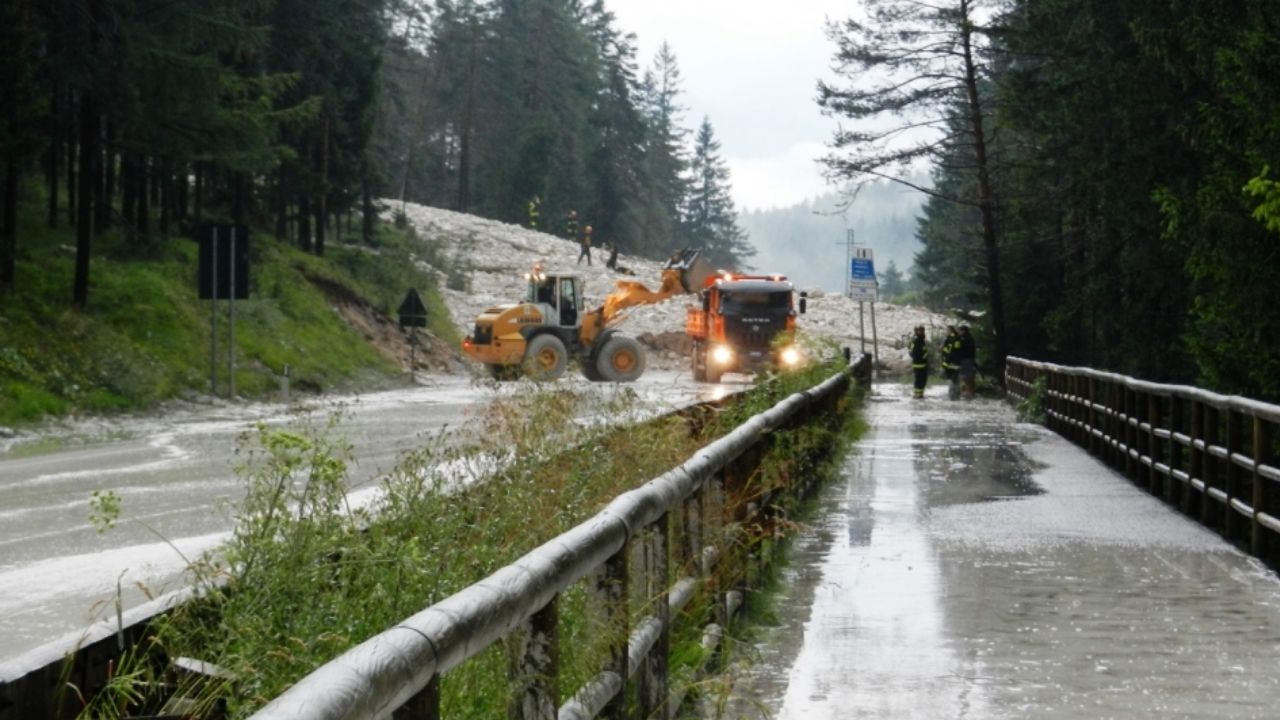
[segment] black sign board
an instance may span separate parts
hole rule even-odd
[[[410,289],[398,309],[400,327],[404,328],[411,327],[425,327],[427,323],[427,310],[421,298],[416,289]]]
[[[234,281],[234,299],[247,299],[249,295],[249,236],[247,227],[240,225],[202,223],[197,230],[197,239],[199,243],[198,278],[198,291],[200,299],[228,299],[232,297],[232,285]]]

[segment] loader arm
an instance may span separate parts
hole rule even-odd
[[[632,280],[617,280],[615,291],[606,296],[602,305],[589,312],[583,320],[580,338],[585,345],[590,345],[601,332],[619,320],[623,311],[632,307],[658,303],[676,295],[693,293],[701,291],[715,275],[715,270],[697,250],[683,250],[673,255],[662,271],[662,281],[658,290],[651,290],[641,282]]]

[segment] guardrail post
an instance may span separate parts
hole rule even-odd
[[[1169,467],[1169,474],[1166,478],[1166,500],[1172,504],[1180,504],[1184,496],[1179,495],[1178,481],[1173,471],[1183,469],[1181,445],[1176,441],[1175,434],[1180,433],[1183,422],[1183,416],[1181,399],[1171,393],[1168,397],[1169,406],[1168,421],[1170,436],[1167,441],[1166,454],[1166,463]]]
[[[1128,475],[1129,479],[1138,482],[1138,469],[1143,464],[1132,454],[1142,455],[1142,448],[1138,447],[1138,424],[1142,422],[1142,413],[1139,409],[1138,400],[1138,391],[1116,383],[1120,390],[1120,396],[1124,398],[1124,423],[1121,427],[1120,437],[1124,438],[1124,468],[1124,474]]]
[[[514,643],[509,670],[513,689],[508,711],[509,720],[555,720],[558,706],[558,595],[528,618],[523,628],[510,635]]]
[[[1208,491],[1217,485],[1217,460],[1211,451],[1212,445],[1216,442],[1218,421],[1217,410],[1207,405],[1201,404],[1201,424],[1200,431],[1204,450],[1201,460],[1202,478],[1204,485],[1204,489],[1201,499],[1200,516],[1203,523],[1212,528],[1219,529],[1215,520],[1217,505]]]
[[[1240,530],[1239,515],[1232,505],[1232,500],[1241,495],[1241,470],[1232,457],[1239,452],[1242,432],[1242,419],[1238,411],[1227,408],[1226,441],[1227,456],[1225,474],[1225,489],[1227,500],[1225,508],[1224,533],[1227,538],[1234,541],[1239,538]]]
[[[702,535],[703,531],[701,509],[706,486],[705,481],[695,493],[685,500],[683,504],[683,524],[678,562],[684,573],[691,577],[700,577],[701,573],[700,563],[702,555],[703,541]]]
[[[1098,447],[1103,440],[1092,432],[1097,426],[1097,421],[1094,417],[1093,402],[1097,395],[1097,387],[1092,378],[1085,378],[1084,387],[1085,396],[1084,405],[1084,413],[1082,417],[1084,421],[1084,431],[1089,437],[1089,451],[1096,457],[1100,457],[1104,463],[1108,460],[1105,448]]]
[[[1187,447],[1188,453],[1188,465],[1187,472],[1189,476],[1183,503],[1183,510],[1190,514],[1199,514],[1197,503],[1203,501],[1203,493],[1197,496],[1191,481],[1198,479],[1203,482],[1203,454],[1195,445],[1195,440],[1201,435],[1202,417],[1204,409],[1199,400],[1189,399],[1190,409],[1187,435],[1192,439]]]
[[[728,490],[727,469],[722,469],[714,475],[710,486],[712,506],[704,517],[711,519],[713,526],[713,535],[720,559],[717,566],[708,578],[708,586],[713,594],[715,606],[714,618],[722,628],[729,628],[729,619],[727,603],[729,590],[733,587],[732,571],[728,569],[732,567],[733,539],[729,536],[732,522]]]
[[[1161,495],[1163,489],[1160,484],[1160,475],[1156,466],[1159,459],[1159,440],[1156,432],[1162,420],[1160,404],[1158,395],[1152,393],[1147,395],[1148,415],[1148,422],[1149,426],[1146,440],[1147,446],[1146,455],[1150,462],[1148,467],[1147,484],[1149,492],[1156,495]]]
[[[440,686],[441,677],[437,674],[432,677],[428,684],[405,704],[393,712],[393,720],[440,720],[440,701],[441,697]]]
[[[1261,473],[1261,467],[1268,461],[1269,439],[1268,426],[1261,417],[1253,416],[1253,453],[1254,467],[1252,479],[1252,497],[1253,517],[1251,523],[1251,550],[1254,555],[1267,561],[1271,560],[1264,554],[1269,554],[1270,544],[1264,534],[1267,530],[1258,520],[1260,513],[1270,512],[1268,480]]]
[[[670,513],[663,515],[648,531],[650,537],[645,541],[646,553],[645,574],[647,581],[646,597],[651,598],[652,615],[662,624],[658,638],[644,658],[638,674],[637,691],[640,718],[667,718],[668,680],[668,659],[670,644],[670,623],[668,598],[670,583],[668,561],[668,538]]]
[[[622,689],[609,701],[598,717],[608,720],[625,720],[627,715],[629,676],[628,644],[630,629],[628,605],[628,557],[631,551],[629,540],[596,572],[594,592],[597,606],[602,614],[603,629],[609,636],[609,657],[603,669],[617,674],[622,681]]]

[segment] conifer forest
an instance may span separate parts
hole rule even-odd
[[[721,266],[748,266],[754,249],[739,225],[715,118],[688,117],[678,57],[669,46],[648,58],[601,0],[4,0],[0,16],[0,295],[19,297],[31,280],[17,271],[25,250],[18,209],[38,203],[43,224],[75,230],[75,273],[65,303],[74,312],[91,304],[95,239],[109,228],[125,234],[139,258],[189,235],[200,220],[235,221],[320,256],[340,224],[374,238],[378,199],[423,203],[563,234],[569,211],[625,252],[660,258],[685,245],[701,247]],[[1280,5],[1272,0],[865,0],[828,24],[832,64],[824,77],[800,77],[824,112],[842,122],[822,160],[832,184],[852,194],[864,182],[907,179],[928,197],[916,229],[922,248],[907,273],[923,301],[938,310],[960,309],[979,319],[982,363],[996,373],[1008,354],[1086,366],[1280,400],[1280,179]]]

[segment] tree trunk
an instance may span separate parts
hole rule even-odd
[[[93,238],[93,188],[96,175],[94,164],[99,154],[97,144],[99,129],[99,121],[94,94],[90,91],[83,91],[80,98],[80,127],[77,223],[77,242],[74,278],[72,292],[72,308],[81,311],[86,310],[88,297],[91,247]],[[100,0],[91,3],[94,28],[90,33],[96,41],[96,24],[99,14]]]
[[[299,248],[305,252],[311,252],[312,248],[310,217],[311,212],[309,203],[306,197],[300,197],[298,201],[298,242]]]
[[[101,235],[109,225],[115,186],[113,175],[114,169],[114,154],[111,149],[112,143],[112,128],[111,123],[107,122],[99,138],[102,148],[99,160],[100,166],[97,173],[95,212],[95,234]]]
[[[325,244],[328,221],[328,204],[329,182],[328,176],[329,164],[329,146],[330,122],[327,111],[323,119],[323,124],[319,150],[320,156],[320,189],[316,211],[317,224],[316,229],[315,255],[323,257],[325,250]]]
[[[203,220],[203,196],[205,171],[198,163],[195,167],[195,184],[194,197],[193,220],[197,225]]]
[[[59,92],[53,91],[51,101],[51,108],[49,142],[47,176],[47,198],[48,202],[47,223],[50,228],[56,228],[59,203],[59,187],[62,135],[59,129]]]
[[[139,242],[146,243],[150,234],[150,223],[151,195],[150,188],[151,164],[148,158],[143,157],[138,159],[135,171],[135,195],[137,204],[135,225],[137,229]]]
[[[174,219],[178,226],[180,234],[185,234],[187,217],[189,188],[188,175],[188,169],[184,162],[175,169],[174,178]]]
[[[0,222],[0,294],[14,288],[16,275],[16,242],[17,206],[19,177],[16,150],[11,150],[7,158],[5,173],[3,195],[3,218]]]
[[[122,155],[120,172],[121,196],[121,217],[126,226],[126,231],[130,233],[134,232],[136,225],[136,160],[133,154],[127,152]]]
[[[232,218],[234,223],[239,224],[245,224],[246,210],[246,179],[244,174],[240,172],[234,172],[232,181],[233,187]]]
[[[375,241],[375,234],[376,212],[372,199],[371,184],[369,179],[367,161],[366,159],[362,182],[362,239],[365,244],[372,246]]]
[[[159,206],[160,210],[159,231],[161,239],[168,238],[171,218],[172,192],[170,165],[168,159],[163,159],[158,162],[156,182],[159,189],[160,202]]]
[[[999,249],[994,216],[994,202],[989,173],[982,108],[971,44],[972,30],[967,20],[969,7],[967,2],[962,2],[961,7],[967,16],[963,40],[965,71],[965,83],[979,189],[979,204],[986,264],[989,301],[993,339],[993,374],[1000,386],[1004,387],[1004,370],[1007,354],[1007,347],[999,259]]]
[[[78,222],[77,201],[77,192],[78,188],[76,170],[78,158],[78,122],[67,122],[66,162],[67,190],[67,211],[68,223],[74,227]]]
[[[467,212],[469,207],[469,194],[471,155],[471,142],[474,117],[474,101],[478,55],[478,32],[473,25],[466,82],[467,94],[460,136],[459,173],[456,211]]]
[[[285,174],[286,170],[282,162],[276,173],[275,206],[276,217],[275,222],[275,235],[278,240],[286,240],[288,233],[288,199]]]

